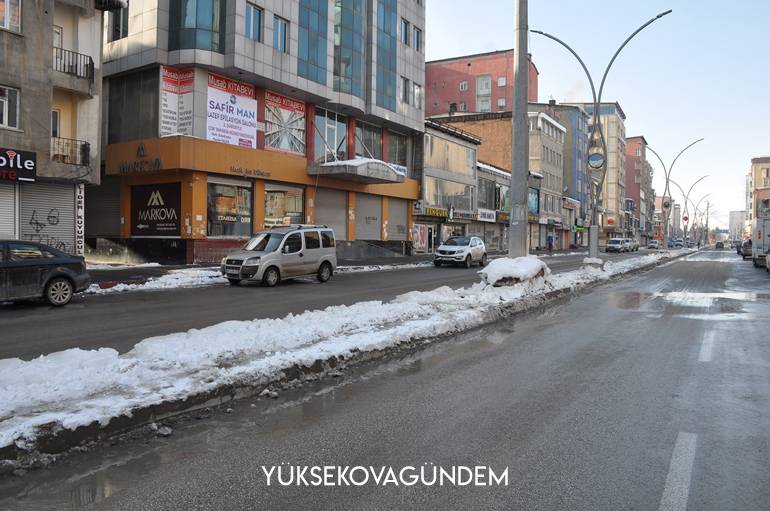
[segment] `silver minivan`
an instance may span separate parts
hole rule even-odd
[[[258,233],[245,244],[241,250],[229,254],[221,261],[221,272],[231,284],[236,285],[243,281],[260,281],[267,286],[271,287],[276,285],[283,279],[305,276],[314,276],[322,283],[330,279],[337,267],[336,248],[334,230],[324,225],[302,225],[298,224],[278,227]]]

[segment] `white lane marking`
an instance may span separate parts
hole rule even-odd
[[[715,338],[716,331],[711,330],[707,331],[703,338],[700,351],[699,358],[699,362],[712,362],[713,349]]]
[[[684,432],[679,432],[672,455],[666,482],[658,511],[685,511],[687,506],[691,477],[692,468],[695,456],[697,435],[692,433]]]

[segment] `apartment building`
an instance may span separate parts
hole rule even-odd
[[[549,240],[552,241],[554,249],[570,248],[570,226],[574,224],[575,206],[564,200],[563,174],[566,128],[545,112],[529,112],[529,172],[542,175],[542,182],[540,192],[540,211],[539,222],[537,226],[530,224],[530,246],[535,247],[547,247]],[[533,243],[537,229],[537,244]]]
[[[751,166],[747,175],[747,188],[746,186],[747,202],[746,219],[747,225],[752,225],[752,223],[757,217],[759,213],[759,207],[763,200],[770,199],[770,157],[757,157],[751,159]]]
[[[644,136],[635,136],[626,138],[626,175],[625,179],[626,185],[626,200],[632,202],[626,212],[629,218],[628,235],[638,240],[641,244],[646,245],[652,237],[652,218],[654,211],[654,194],[652,187],[653,170],[647,158],[647,142]]]
[[[426,63],[426,115],[431,116],[444,115],[457,112],[494,112],[512,111],[514,57],[514,49],[510,49],[430,61]],[[528,74],[528,101],[537,103],[538,93],[538,71],[530,56]]]
[[[0,54],[4,57],[0,70],[0,237],[44,243],[72,254],[84,254],[84,214],[85,184],[99,184],[100,140],[100,112],[102,88],[101,42],[103,10],[118,7],[120,2],[77,0],[43,0],[36,2],[0,0]]]
[[[106,182],[87,204],[89,242],[98,250],[124,246],[126,255],[187,261],[214,261],[256,231],[269,226],[303,222],[334,226],[340,251],[377,247],[399,250],[411,239],[412,202],[418,198],[419,186],[411,163],[423,129],[425,4],[411,0],[290,0],[223,1],[219,0],[143,0],[109,16],[105,19],[104,61]]]

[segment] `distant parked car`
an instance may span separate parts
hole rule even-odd
[[[724,249],[724,243],[721,241],[715,243],[715,249]]]
[[[648,243],[647,248],[657,250],[661,248],[661,244],[659,240],[655,239],[648,241]]]
[[[752,256],[752,243],[751,239],[746,239],[748,240],[744,240],[741,246],[741,253],[740,251],[743,260],[750,259]]]
[[[680,238],[678,239],[674,239],[674,243],[673,241],[674,248],[682,248],[684,247],[684,243],[682,239]]]
[[[233,286],[243,281],[253,281],[260,282],[269,287],[277,285],[284,279],[305,276],[315,276],[320,283],[326,282],[332,277],[337,265],[334,230],[326,226],[296,224],[276,228],[258,233],[245,244],[241,250],[229,254],[221,261],[221,272]]]
[[[608,239],[605,249],[606,252],[618,252],[618,253],[626,251],[626,241],[621,238]]]
[[[640,247],[638,240],[634,238],[632,238],[631,240],[630,238],[631,245],[631,249],[634,251],[638,251]]]
[[[11,240],[0,240],[0,302],[36,298],[45,298],[52,306],[65,306],[72,298],[75,293],[85,290],[90,285],[90,277],[86,270],[84,257],[70,255],[47,245],[31,242]]]
[[[470,268],[474,262],[478,262],[480,266],[486,266],[487,260],[487,254],[485,244],[480,238],[472,236],[455,236],[447,239],[439,246],[434,257],[434,265],[438,267],[444,264],[450,264],[463,265],[467,268]]]

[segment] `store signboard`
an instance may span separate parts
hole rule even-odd
[[[207,100],[207,126],[206,139],[243,147],[256,148],[257,130],[257,105],[254,86],[209,73],[208,77]]]
[[[84,255],[84,226],[85,222],[84,209],[84,197],[85,187],[83,183],[79,183],[75,185],[75,255]]]
[[[178,237],[180,233],[181,195],[181,186],[179,182],[162,184],[131,186],[131,236],[148,237],[152,236],[171,237]]]
[[[36,152],[4,148],[0,148],[0,180],[17,181],[35,181],[36,175]]]
[[[478,208],[477,217],[479,221],[484,222],[494,223],[496,220],[496,215],[494,210],[491,210],[482,208]]]
[[[160,66],[160,102],[159,133],[161,137],[177,135],[193,136],[193,97],[194,69],[179,70],[165,66]]]
[[[300,101],[265,90],[265,147],[269,149],[276,149],[298,154],[305,154],[305,103]]]

